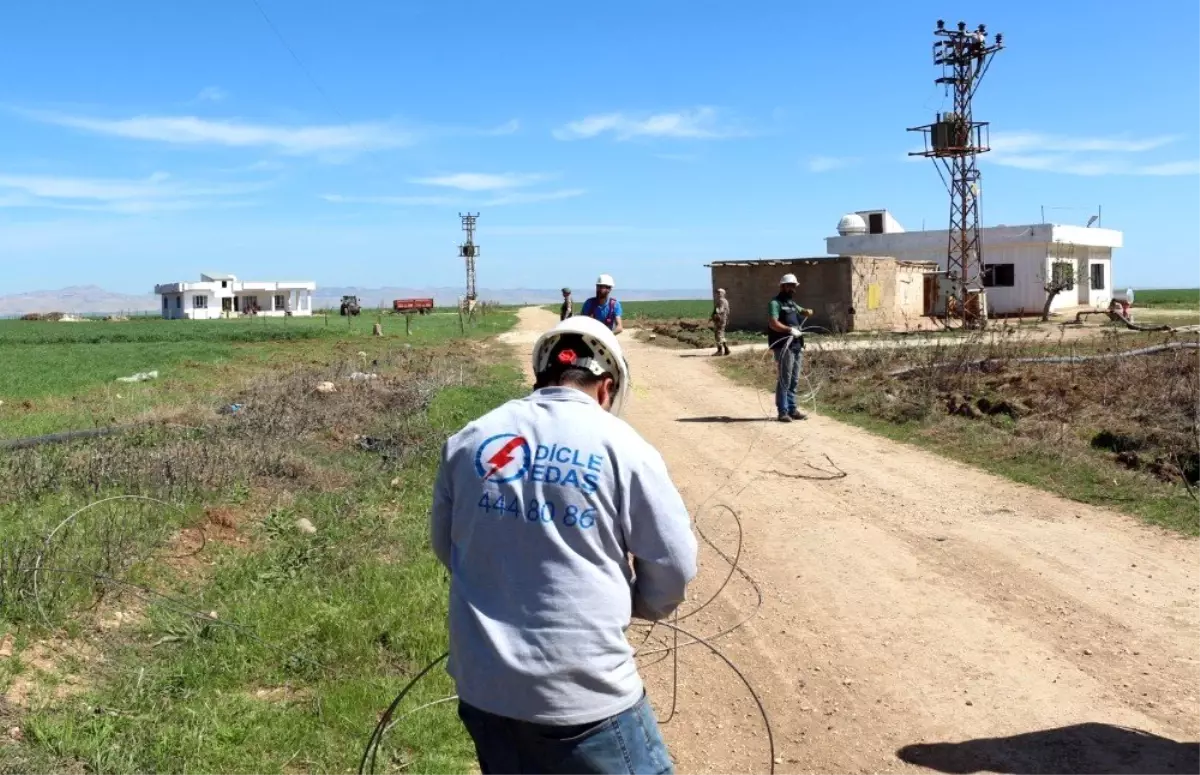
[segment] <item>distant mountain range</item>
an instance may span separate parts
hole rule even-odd
[[[36,291],[0,296],[0,318],[35,312],[56,312],[86,314],[143,313],[159,311],[161,302],[156,294],[124,294],[108,291],[97,286],[73,286],[55,290]],[[365,288],[353,287],[318,287],[315,304],[319,307],[337,307],[343,295],[356,295],[365,308],[390,307],[394,298],[433,298],[438,306],[454,305],[463,291],[458,287],[409,288],[401,287]],[[561,289],[480,289],[480,298],[505,304],[547,304],[561,299]],[[707,299],[712,295],[709,289],[618,289],[614,296],[623,301],[691,299]],[[578,288],[575,295],[580,301],[590,294],[590,288]]]

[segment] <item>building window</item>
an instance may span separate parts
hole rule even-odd
[[[162,307],[165,312],[168,308],[169,304],[169,299],[167,295],[163,295],[162,300]]]
[[[1059,286],[1064,290],[1073,290],[1075,287],[1074,263],[1057,261],[1052,264],[1052,282],[1054,286]]]
[[[1104,265],[1098,263],[1090,265],[1090,286],[1092,290],[1105,290],[1105,276]]]
[[[983,287],[1014,287],[1015,283],[1015,265],[1011,263],[1004,264],[984,264],[983,279]]]
[[[868,217],[868,232],[871,234],[880,234],[884,233],[884,219],[882,213],[870,213]]]
[[[177,309],[181,309],[182,305],[182,295],[177,295],[175,298],[176,303],[176,307]]]
[[[201,295],[195,295],[193,301],[193,305],[195,309],[205,309],[207,306],[207,296]]]
[[[286,308],[287,300],[286,302],[287,297],[283,294],[278,294],[274,296],[275,310],[282,310]]]
[[[227,288],[228,286],[228,281],[223,280],[222,282],[221,280],[221,287],[223,288]]]

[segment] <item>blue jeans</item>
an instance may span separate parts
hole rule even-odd
[[[777,383],[775,396],[778,415],[789,415],[797,411],[796,400],[796,393],[799,379],[802,369],[802,350],[793,350],[789,347],[779,347],[774,354],[778,369]]]
[[[460,701],[459,716],[474,741],[482,775],[521,773],[529,775],[551,774],[618,773],[655,775],[674,773],[673,766],[648,699],[644,694],[637,704],[623,712],[603,720],[579,725],[557,726],[518,721],[486,712]]]

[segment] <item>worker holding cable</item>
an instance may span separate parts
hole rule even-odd
[[[630,371],[616,336],[600,321],[582,316],[564,319],[538,339],[533,351],[534,391],[477,419],[447,441],[435,487],[431,521],[433,550],[450,572],[448,670],[457,684],[460,718],[473,739],[482,773],[670,773],[674,770],[624,633],[633,615],[654,621],[669,616],[684,599],[686,587],[696,572],[697,547],[687,511],[659,453],[619,416],[630,390]]]
[[[793,299],[798,285],[796,275],[788,273],[780,279],[780,293],[769,302],[768,333],[768,343],[773,352],[777,367],[776,404],[779,422],[807,419],[805,414],[796,407],[796,392],[802,368],[802,358],[804,343],[802,328],[802,318],[811,317],[813,313],[811,309],[799,307]]]

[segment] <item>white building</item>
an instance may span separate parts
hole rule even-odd
[[[155,285],[155,293],[162,296],[162,318],[213,319],[249,314],[272,316],[311,316],[313,295],[316,288],[315,282],[306,281],[288,282],[241,282],[234,275],[215,274],[201,274],[200,282],[184,282]]]
[[[1056,275],[1055,264],[1066,264],[1074,267],[1074,286],[1058,294],[1051,307],[1052,311],[1081,307],[1106,307],[1112,298],[1112,251],[1123,246],[1123,234],[1118,230],[1043,223],[1019,226],[996,226],[981,229],[983,268],[982,284],[986,291],[989,314],[1040,313],[1045,303],[1047,279]],[[944,271],[947,266],[948,230],[907,232],[885,209],[846,214],[838,224],[838,236],[826,238],[827,253],[840,256],[888,256],[907,261],[934,261]]]

